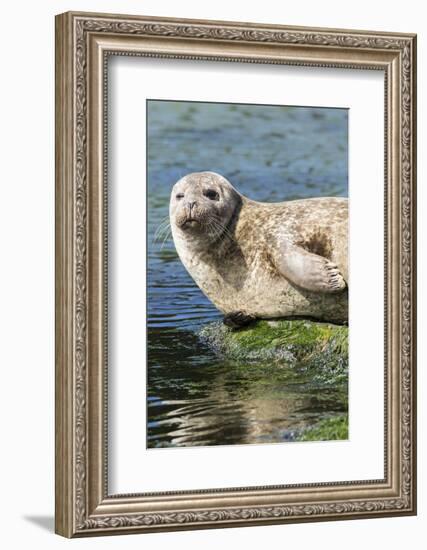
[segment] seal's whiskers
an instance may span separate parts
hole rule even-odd
[[[220,240],[224,240],[227,236],[227,238],[235,243],[235,239],[228,228],[223,224],[217,220],[211,217],[210,222],[212,226],[213,226],[216,231],[216,237],[222,239]]]
[[[169,216],[167,216],[159,223],[153,237],[153,243],[162,242],[162,248],[165,243],[171,236],[171,232],[170,221]]]

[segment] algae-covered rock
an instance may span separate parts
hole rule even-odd
[[[276,361],[292,363],[320,360],[324,361],[327,357],[335,363],[340,361],[347,363],[348,357],[348,327],[305,320],[276,320],[272,321],[260,320],[241,330],[232,330],[218,322],[207,325],[200,331],[200,337],[217,352],[231,359],[243,359],[247,361]]]
[[[258,381],[250,387],[254,393],[254,402],[259,404],[258,393],[253,387],[262,387],[262,397],[266,388],[270,388],[272,398],[263,403],[262,410],[266,408],[266,403],[275,410],[274,418],[281,417],[274,426],[279,430],[276,440],[291,441],[311,441],[344,440],[348,438],[348,327],[306,320],[260,320],[242,329],[233,330],[218,322],[209,323],[198,332],[202,342],[218,355],[230,372],[230,380],[247,376],[244,380]]]

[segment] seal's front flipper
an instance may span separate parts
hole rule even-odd
[[[223,321],[224,324],[229,327],[234,329],[243,327],[248,325],[256,320],[254,316],[246,314],[240,311],[236,311],[238,312],[233,312],[225,315]]]
[[[324,257],[307,251],[301,247],[287,242],[281,245],[279,252],[273,256],[274,262],[284,277],[296,285],[304,289],[315,292],[331,293],[340,292],[346,288],[346,283],[336,264]]]

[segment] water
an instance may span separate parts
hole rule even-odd
[[[248,364],[219,358],[198,336],[198,332],[206,324],[222,317],[197,287],[179,260],[167,227],[169,197],[172,185],[181,177],[190,172],[208,170],[222,173],[243,194],[256,200],[270,202],[317,196],[347,196],[347,111],[342,109],[305,108],[151,101],[148,105],[148,384],[147,407],[148,414],[147,447],[158,447],[276,442],[293,440],[299,431],[329,416],[347,411],[347,388],[345,384],[332,385],[309,379],[305,370],[276,364]]]

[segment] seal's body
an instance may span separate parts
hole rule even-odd
[[[348,318],[348,295],[347,291],[348,273],[348,201],[344,198],[317,198],[275,203],[260,203],[244,197],[223,177],[210,171],[187,175],[177,182],[172,190],[170,206],[171,227],[176,248],[182,262],[199,287],[224,315],[226,324],[233,326],[244,325],[256,318],[309,317],[332,322],[346,323]]]

